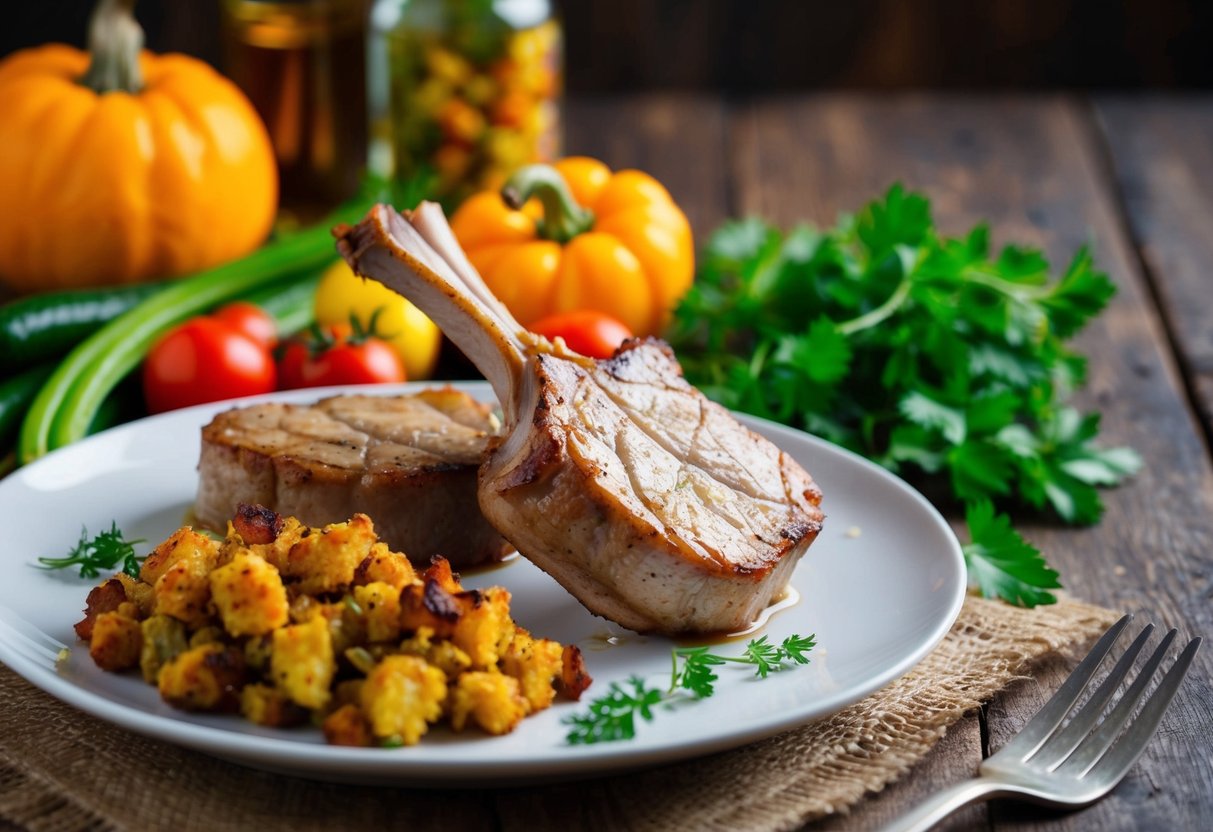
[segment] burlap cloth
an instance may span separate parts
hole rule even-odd
[[[6,668],[0,667],[0,830],[227,830],[442,829],[448,832],[480,828],[680,830],[791,829],[820,816],[842,811],[906,773],[964,713],[986,701],[1045,654],[1090,640],[1117,616],[1107,610],[1071,600],[1029,611],[970,597],[950,634],[917,668],[870,697],[822,721],[734,751],[652,770],[580,783],[498,790],[440,791],[341,786],[264,773],[131,734],[80,713],[37,690]]]

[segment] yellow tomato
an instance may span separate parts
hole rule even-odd
[[[352,314],[365,325],[377,310],[376,333],[396,350],[403,362],[408,380],[428,379],[433,373],[441,344],[441,332],[431,320],[402,296],[376,281],[356,276],[344,261],[337,261],[323,274],[315,295],[315,318],[320,325],[347,324]]]

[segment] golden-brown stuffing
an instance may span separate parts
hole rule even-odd
[[[317,616],[305,623],[286,626],[274,631],[271,658],[271,679],[293,701],[306,708],[324,708],[330,697],[330,684],[335,672],[334,655],[328,620],[322,616]]]
[[[336,709],[326,717],[321,727],[327,742],[332,745],[362,747],[371,745],[373,738],[370,728],[359,707],[354,704],[346,704]]]
[[[298,588],[300,592],[312,594],[344,591],[353,583],[355,570],[366,558],[376,540],[372,520],[364,514],[356,514],[348,522],[331,524],[303,535],[288,552],[284,573],[290,577],[299,579]]]
[[[431,724],[440,718],[447,695],[446,675],[417,656],[392,655],[386,657],[368,674],[360,692],[361,708],[377,738],[407,745],[416,744]]]
[[[182,560],[195,561],[206,565],[205,573],[214,565],[218,555],[219,545],[217,541],[188,527],[182,527],[157,547],[144,561],[140,571],[140,579],[153,587],[171,566]]]
[[[381,541],[372,546],[369,554],[355,569],[354,583],[360,585],[376,582],[391,584],[398,591],[415,580],[416,576],[411,564],[404,554],[391,551],[386,544]]]
[[[401,554],[376,539],[371,519],[363,515],[316,530],[257,507],[244,507],[220,542],[183,527],[161,543],[143,565],[139,581],[120,574],[91,591],[77,633],[90,642],[90,654],[103,670],[138,669],[170,705],[188,710],[239,711],[253,723],[274,727],[319,723],[329,743],[354,746],[415,744],[434,724],[445,721],[458,731],[472,723],[490,734],[508,733],[526,716],[550,706],[558,690],[575,699],[590,682],[578,649],[534,636],[514,623],[510,613],[510,593],[504,589],[465,590],[445,559],[437,558],[419,575]]]
[[[389,583],[375,582],[353,588],[353,598],[365,627],[366,640],[374,642],[397,641],[401,633],[401,624],[400,591]]]
[[[139,622],[117,611],[109,611],[98,614],[93,625],[90,646],[90,654],[95,663],[104,670],[115,671],[125,670],[138,666],[142,647],[142,635]]]
[[[530,711],[527,700],[521,694],[518,680],[498,672],[473,671],[461,674],[451,692],[450,718],[452,727],[457,731],[462,731],[469,719],[490,734],[501,735],[510,732]]]
[[[116,611],[120,605],[127,600],[126,592],[121,582],[116,578],[111,578],[92,589],[86,599],[85,618],[73,626],[78,637],[85,640],[91,640],[96,619],[101,613]]]
[[[186,710],[234,710],[238,707],[240,690],[243,684],[245,670],[242,651],[220,643],[209,643],[190,649],[167,662],[160,670],[158,685],[161,696],[171,705]]]
[[[518,680],[522,694],[528,703],[530,711],[543,710],[551,705],[556,693],[553,683],[561,675],[563,646],[556,642],[546,639],[534,639],[529,632],[521,628],[517,628],[513,639],[502,656],[500,663],[501,672]]]
[[[229,563],[212,571],[209,576],[210,589],[213,602],[227,632],[234,636],[254,636],[266,634],[286,624],[288,620],[288,603],[287,594],[278,571],[260,556],[248,552],[235,555]]]

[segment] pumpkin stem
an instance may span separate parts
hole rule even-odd
[[[563,244],[593,227],[595,218],[593,212],[577,203],[574,199],[563,177],[555,168],[544,164],[532,164],[519,169],[510,178],[501,191],[502,198],[509,207],[518,210],[532,197],[538,198],[543,206],[543,217],[537,224],[537,230],[540,237]]]
[[[90,19],[88,43],[91,59],[89,67],[78,82],[100,94],[115,91],[122,91],[133,94],[142,90],[143,82],[139,59],[144,40],[143,30],[134,18],[133,11],[136,0],[99,0]]]

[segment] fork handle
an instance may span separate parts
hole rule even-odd
[[[1005,785],[987,777],[978,777],[950,786],[934,794],[884,828],[881,832],[924,832],[953,812],[975,801],[988,799],[1000,793],[1005,793]]]

